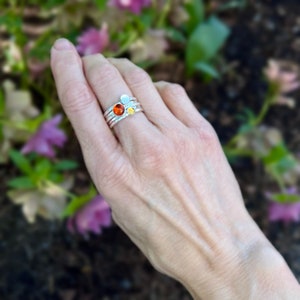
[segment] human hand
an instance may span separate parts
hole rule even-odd
[[[211,126],[197,111],[180,85],[161,82],[153,84],[148,74],[126,59],[107,59],[99,54],[80,58],[73,46],[65,40],[58,40],[52,48],[51,57],[51,64],[61,102],[79,140],[88,170],[98,190],[107,200],[111,207],[114,220],[127,234],[149,259],[156,269],[175,278],[184,284],[195,298],[214,299],[240,299],[243,294],[247,300],[254,294],[252,284],[259,286],[259,278],[271,269],[261,260],[270,257],[280,270],[287,267],[280,256],[268,242],[248,214],[244,206],[239,187],[223,152],[215,132]],[[144,107],[144,113],[138,113],[123,120],[110,130],[103,116],[103,111],[118,101],[121,94],[134,95]],[[257,271],[257,266],[263,269]]]

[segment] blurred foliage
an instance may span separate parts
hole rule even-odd
[[[227,38],[230,32],[227,26],[222,22],[218,19],[214,17],[210,17],[206,22],[201,23],[194,28],[189,37],[187,42],[186,57],[186,62],[189,74],[191,74],[195,71],[198,70],[204,73],[213,77],[219,77],[218,71],[214,67],[212,63],[218,52],[223,45]]]
[[[268,175],[268,180],[272,190],[269,194],[269,198],[274,201],[280,203],[292,203],[300,201],[300,195],[288,192],[291,190],[295,191],[299,182],[300,174],[300,158],[289,150],[279,129],[266,126],[262,124],[271,107],[275,105],[284,105],[292,109],[294,108],[294,99],[285,95],[294,91],[300,87],[300,73],[298,64],[288,61],[280,61],[270,60],[267,66],[264,70],[265,79],[268,85],[264,100],[260,110],[257,115],[252,110],[246,109],[244,115],[239,116],[242,124],[237,133],[224,147],[224,149],[230,161],[233,161],[240,157],[248,157],[253,158],[256,162],[261,164]]]
[[[45,157],[36,153],[23,155],[20,150],[48,120],[61,110],[57,100],[56,90],[49,66],[49,54],[54,41],[61,36],[66,37],[78,47],[80,44],[83,56],[92,48],[94,53],[101,52],[106,56],[119,57],[124,56],[129,58],[135,63],[145,68],[167,61],[184,60],[186,77],[201,76],[204,80],[221,79],[220,62],[221,52],[230,34],[230,28],[219,15],[225,11],[246,8],[246,0],[217,1],[191,0],[153,0],[149,6],[142,7],[140,12],[116,6],[108,5],[108,0],[88,0],[66,1],[58,0],[42,1],[38,0],[22,1],[0,1],[0,69],[2,81],[0,89],[0,163],[13,164],[21,174],[7,182],[10,196],[14,202],[22,204],[25,215],[32,222],[35,218],[35,213],[48,218],[60,216],[68,217],[75,214],[97,193],[93,185],[85,195],[75,195],[70,192],[71,185],[65,183],[77,165],[73,160],[61,158],[59,153],[55,158]],[[230,161],[233,162],[245,157],[250,158],[264,167],[273,191],[272,201],[283,203],[299,201],[299,196],[287,193],[288,189],[296,185],[300,174],[300,166],[299,159],[289,151],[281,134],[277,129],[262,124],[272,105],[287,105],[292,108],[295,100],[284,94],[299,87],[299,70],[294,66],[278,63],[273,61],[265,72],[268,88],[260,112],[256,114],[248,109],[239,117],[242,124],[235,136],[224,145],[224,149]],[[60,203],[49,215],[45,210],[50,209],[48,201],[55,199]],[[89,34],[98,34],[98,45],[88,45]],[[69,200],[58,215],[58,211],[65,199]],[[71,131],[65,121],[63,125],[65,132]],[[37,206],[38,197],[43,199],[42,206]],[[33,204],[35,211],[29,209]],[[30,196],[35,202],[30,203]],[[22,198],[22,193],[28,195]]]
[[[65,208],[63,212],[63,216],[66,217],[72,216],[86,204],[97,195],[97,191],[96,190],[92,185],[89,190],[86,194],[80,196],[74,197],[72,199]]]

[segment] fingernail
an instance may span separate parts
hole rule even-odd
[[[53,47],[57,50],[69,50],[73,48],[73,46],[67,39],[63,38],[58,38],[60,39],[56,40]]]

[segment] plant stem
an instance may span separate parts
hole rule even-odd
[[[172,1],[171,0],[167,0],[162,9],[162,11],[160,15],[158,20],[157,25],[158,28],[163,27],[165,20],[166,19],[168,14],[170,11],[172,5],[171,4]]]
[[[226,155],[228,156],[233,155],[231,156],[236,156],[249,157],[253,156],[253,152],[251,150],[237,149],[232,148],[225,146],[224,145],[223,149]]]
[[[115,57],[119,56],[125,52],[135,40],[137,37],[137,33],[135,32],[133,32],[129,37],[125,44],[116,52],[115,53],[111,53],[110,56]]]
[[[255,126],[257,126],[262,122],[266,115],[273,101],[274,97],[275,96],[269,96],[271,97],[267,97],[258,115],[254,121],[253,124]]]
[[[16,122],[18,121],[11,121],[6,119],[0,118],[0,124],[1,124],[8,127],[21,130],[27,131],[29,133],[33,133],[33,131],[29,130],[30,129],[26,127],[22,121]]]
[[[265,99],[265,100],[261,109],[256,118],[250,123],[253,127],[256,126],[260,125],[268,112],[274,100],[277,95],[277,93],[274,93],[271,87],[270,86]],[[236,145],[236,143],[242,134],[238,132],[230,139],[224,147],[226,147],[228,150]],[[232,151],[234,151],[234,149],[229,150]]]

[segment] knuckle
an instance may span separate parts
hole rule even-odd
[[[145,71],[138,67],[131,67],[126,71],[125,76],[127,82],[130,86],[134,87],[143,86],[151,81],[150,77]]]
[[[194,153],[198,151],[198,144],[195,140],[193,136],[193,135],[185,133],[179,134],[177,132],[176,137],[175,135],[173,139],[174,143],[174,147],[176,150],[178,157],[186,159],[188,157],[193,157]]]
[[[173,96],[179,97],[186,96],[186,94],[185,90],[180,84],[174,83],[166,83],[162,88],[161,90],[164,96],[167,97],[175,97]]]
[[[188,161],[193,161],[199,154],[199,148],[200,144],[198,136],[194,133],[192,129],[188,128],[182,128],[182,127],[168,132],[168,137],[171,142],[171,157],[177,161],[184,163]]]
[[[64,108],[69,112],[76,112],[84,110],[88,108],[95,100],[95,99],[91,93],[89,87],[86,83],[79,81],[70,80],[65,83],[62,91],[60,97],[62,101]]]
[[[209,149],[213,149],[217,146],[219,146],[219,140],[217,135],[211,124],[206,121],[202,123],[201,127],[197,128],[197,134],[202,144]]]
[[[168,165],[172,156],[173,150],[167,141],[158,141],[154,142],[152,141],[148,143],[143,144],[145,145],[144,146],[141,157],[139,157],[139,161],[140,167],[144,170],[152,172],[155,171],[156,173],[162,171],[164,171]]]
[[[126,64],[127,65],[131,64],[130,60],[127,58],[120,58],[116,59],[116,61],[121,63],[122,64]]]
[[[99,67],[99,65],[95,64],[89,67],[88,72],[92,84],[95,85],[103,84],[104,82],[108,82],[115,81],[118,77],[119,75],[117,69],[110,64],[109,63],[105,63]],[[102,79],[105,78],[105,80]]]

